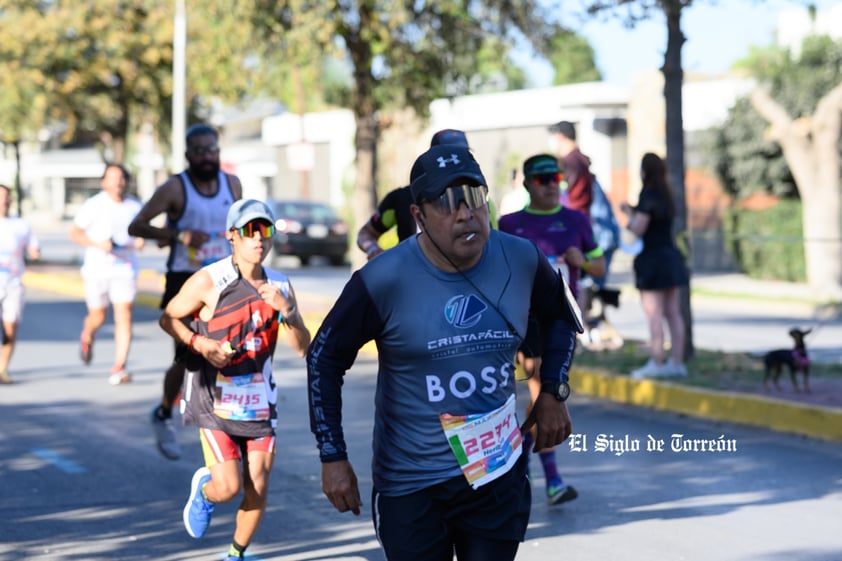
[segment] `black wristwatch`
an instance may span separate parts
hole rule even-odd
[[[543,393],[547,393],[553,396],[557,400],[563,402],[567,400],[570,395],[570,387],[568,383],[564,381],[549,381],[547,382],[542,382],[540,391]]]

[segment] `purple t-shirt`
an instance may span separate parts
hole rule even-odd
[[[595,242],[589,218],[580,211],[561,206],[552,211],[538,211],[529,209],[501,216],[498,226],[501,231],[532,240],[547,257],[554,266],[561,270],[567,280],[573,294],[577,294],[577,283],[580,271],[575,267],[568,268],[564,261],[564,252],[571,247],[578,247],[587,258],[594,258],[603,254]]]

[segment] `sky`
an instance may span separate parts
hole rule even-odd
[[[682,12],[682,28],[687,39],[682,50],[684,72],[723,73],[736,61],[746,56],[752,46],[765,47],[774,43],[779,13],[789,10],[806,13],[807,0],[697,0]],[[662,13],[655,13],[653,17],[629,30],[616,20],[604,21],[589,18],[578,32],[587,38],[596,52],[596,63],[605,81],[621,85],[630,85],[635,74],[642,71],[656,71],[661,67],[666,46],[666,26]],[[526,56],[520,61],[526,64],[534,86],[543,87],[551,85],[552,73],[550,67]],[[838,0],[814,0],[819,12],[842,3]]]

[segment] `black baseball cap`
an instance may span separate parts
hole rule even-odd
[[[443,129],[434,134],[431,140],[430,146],[445,145],[458,145],[467,148],[469,147],[466,135],[465,135],[464,131],[453,129]]]
[[[410,190],[413,200],[416,204],[423,200],[431,201],[436,199],[456,180],[463,180],[467,183],[477,185],[487,185],[479,165],[467,147],[452,144],[433,146],[417,158],[412,168],[410,179]]]

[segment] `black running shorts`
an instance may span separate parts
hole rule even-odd
[[[461,476],[408,495],[393,497],[381,496],[375,488],[372,492],[372,516],[378,538],[389,560],[438,561],[451,561],[455,550],[459,559],[498,561],[513,560],[519,544],[525,537],[531,506],[531,489],[526,473],[526,451],[512,469],[501,477],[475,490],[471,488],[466,479]]]

